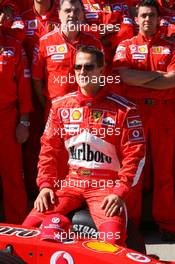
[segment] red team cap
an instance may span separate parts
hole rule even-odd
[[[40,237],[41,240],[53,240],[58,242],[62,242],[62,240],[69,239],[68,234],[68,232],[72,225],[71,221],[66,217],[62,215],[58,214],[47,215],[46,217],[43,221],[40,227],[41,232]]]

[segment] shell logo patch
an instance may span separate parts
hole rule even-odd
[[[65,44],[61,44],[63,45],[57,45],[57,53],[66,53],[67,51],[67,45]]]
[[[77,110],[75,110],[72,114],[73,121],[74,120],[79,120],[81,116],[81,113]]]
[[[48,46],[46,47],[47,51],[47,55],[49,56],[55,54],[62,54],[67,53],[67,45],[65,44],[61,44],[63,45],[54,45]]]
[[[70,122],[82,122],[83,118],[83,109],[82,108],[78,108],[76,109],[70,109],[71,113],[70,118]]]
[[[109,243],[97,241],[92,241],[94,242],[89,241],[91,242],[84,242],[83,244],[85,247],[94,251],[105,253],[116,253],[120,248],[117,246],[115,246]]]
[[[141,53],[148,53],[147,45],[142,45],[144,46],[138,46],[138,52]]]
[[[65,47],[63,46],[59,46],[58,48],[58,52],[65,52]]]

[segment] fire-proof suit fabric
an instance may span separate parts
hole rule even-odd
[[[58,200],[51,210],[41,213],[33,209],[23,224],[26,226],[34,226],[39,224],[46,215],[55,212],[65,214],[80,206],[86,200],[91,214],[99,230],[105,230],[105,222],[109,231],[113,232],[115,223],[119,223],[120,228],[119,232],[121,236],[121,243],[123,243],[125,237],[126,213],[112,217],[106,217],[100,206],[104,198],[109,194],[113,193],[125,200],[132,186],[136,185],[139,179],[144,163],[145,155],[144,150],[144,139],[142,123],[140,117],[134,104],[115,94],[111,94],[103,88],[95,97],[86,97],[79,91],[67,95],[62,98],[58,98],[54,100],[44,133],[41,140],[42,144],[38,166],[39,172],[37,182],[40,189],[47,187],[53,189],[56,193]],[[69,173],[64,181],[59,180],[59,169],[57,172],[57,157],[60,151],[65,148],[69,155]],[[101,186],[102,182],[103,180],[105,186]]]

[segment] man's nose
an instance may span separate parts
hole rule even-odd
[[[71,10],[69,14],[69,16],[74,17],[76,13],[75,10]]]
[[[85,69],[83,65],[80,71],[81,74],[85,72]]]
[[[151,18],[150,17],[148,14],[145,18],[146,22],[147,21]]]

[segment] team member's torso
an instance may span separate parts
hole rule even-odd
[[[77,86],[75,80],[73,67],[74,63],[74,56],[77,49],[79,45],[85,45],[94,46],[101,49],[101,44],[96,38],[91,35],[87,33],[80,32],[79,35],[74,43],[71,43],[65,35],[60,33],[60,30],[56,28],[55,30],[47,34],[40,39],[39,53],[34,54],[32,74],[34,78],[44,79],[46,73],[46,76],[48,89],[45,93],[47,97],[52,98],[59,96],[65,95],[67,93],[75,90]],[[45,73],[42,71],[45,64]]]
[[[18,41],[15,39],[9,36],[5,36],[0,35],[0,87],[1,85],[0,94],[0,107],[2,107],[16,100],[18,96],[17,89],[17,82],[15,79],[16,72],[18,67],[17,65],[21,57],[22,52],[21,47]],[[26,70],[23,74],[25,75],[24,76],[29,74],[28,70],[26,68]]]
[[[114,63],[116,67],[121,66],[129,66],[129,68],[133,69],[149,71],[160,71],[167,72],[171,71],[175,69],[175,46],[161,38],[159,33],[150,41],[145,39],[141,34],[128,40],[122,42],[117,48],[116,54],[114,59],[115,63]],[[167,99],[175,97],[175,89],[162,90],[146,89],[148,88],[129,86],[124,83],[125,92],[125,96],[133,98],[144,98],[149,97],[147,98]]]
[[[22,12],[22,17],[25,24],[26,30],[26,35],[24,43],[24,46],[30,60],[30,62],[33,55],[33,50],[40,37],[49,32],[55,28],[55,26],[58,26],[60,22],[59,20],[58,13],[58,2],[54,2],[51,9],[49,10],[45,16],[40,16],[36,11],[34,7],[34,6],[28,10],[23,13]]]
[[[53,108],[57,110],[58,129],[54,133],[60,133],[59,135],[64,142],[66,148],[69,154],[69,165],[72,167],[78,167],[96,169],[104,169],[114,171],[118,171],[120,167],[121,153],[121,137],[124,137],[124,131],[126,128],[124,124],[126,116],[131,108],[135,109],[135,105],[115,94],[101,95],[96,96],[95,99],[83,96],[79,91],[67,95],[61,99],[55,99],[53,102]],[[128,125],[131,129],[128,140],[139,143],[144,141],[141,124],[140,117],[135,117],[134,115],[128,119]],[[139,136],[132,133],[136,127],[139,135]],[[49,134],[49,120],[45,132]],[[135,124],[134,117],[137,122]]]

